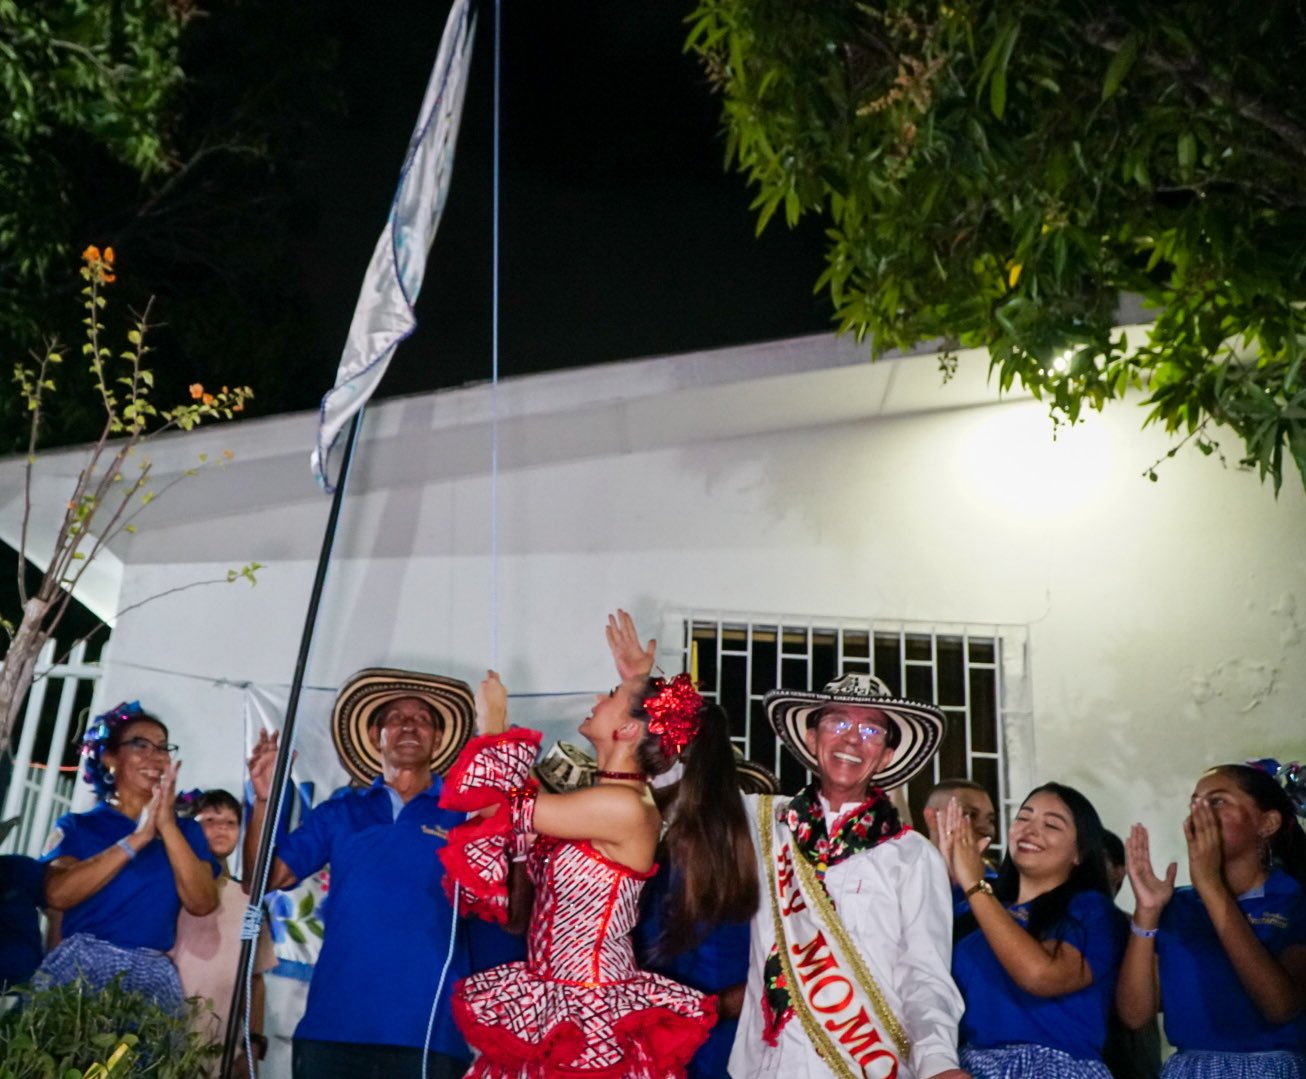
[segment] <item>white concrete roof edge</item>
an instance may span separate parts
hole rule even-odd
[[[1001,396],[988,379],[988,357],[983,349],[958,350],[958,374],[935,402],[929,392],[943,384],[936,362],[943,342],[931,342],[909,353],[894,350],[871,362],[869,345],[845,335],[822,334],[502,378],[496,391],[488,381],[386,399],[369,408],[367,437],[369,441],[487,423],[496,412],[501,423],[524,417],[566,414],[703,390],[774,380],[791,388],[802,377],[865,367],[868,377],[884,379],[866,416],[942,411],[1026,397],[1020,390]],[[214,460],[234,443],[239,443],[238,461],[243,463],[309,452],[317,421],[316,409],[241,420],[236,426],[213,422],[189,432],[173,432],[151,439],[143,451],[153,459],[157,475],[193,466],[202,453]],[[75,475],[85,459],[86,444],[40,453],[39,470],[44,477]],[[13,486],[23,466],[22,454],[0,459],[0,488]],[[810,422],[796,416],[798,427]]]

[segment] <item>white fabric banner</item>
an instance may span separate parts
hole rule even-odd
[[[388,220],[374,250],[359,295],[334,386],[322,399],[316,449],[312,453],[312,467],[318,482],[331,492],[327,466],[330,450],[347,422],[365,405],[379,383],[397,346],[411,334],[417,324],[413,308],[422,284],[428,253],[443,211],[452,174],[454,152],[462,111],[474,31],[467,0],[454,0],[401,173]]]

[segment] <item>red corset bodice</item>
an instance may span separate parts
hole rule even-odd
[[[528,866],[536,891],[528,944],[528,963],[532,973],[555,980],[590,986],[628,979],[637,971],[630,934],[637,920],[640,892],[657,867],[642,875],[605,858],[587,842],[569,842],[542,836],[533,846]]]

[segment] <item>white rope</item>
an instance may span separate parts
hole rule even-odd
[[[499,560],[498,507],[498,475],[500,434],[498,389],[499,384],[500,272],[500,140],[501,118],[501,38],[502,16],[501,0],[495,0],[494,41],[492,155],[492,262],[491,391],[490,532],[490,642],[491,667],[498,668]],[[455,882],[448,947],[429,1014],[422,1055],[422,1079],[427,1079],[431,1042],[439,1004],[453,956],[457,934],[460,886]]]

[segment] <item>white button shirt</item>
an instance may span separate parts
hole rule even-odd
[[[964,1005],[950,974],[953,913],[951,893],[943,859],[929,841],[913,830],[828,868],[824,884],[847,932],[882,991],[890,1008],[901,1020],[912,1046],[910,1058],[898,1072],[899,1079],[926,1079],[958,1066],[957,1032]],[[763,966],[776,939],[766,879],[769,867],[761,863],[757,833],[757,794],[745,797],[759,860],[762,902],[751,924],[750,963],[745,998],[729,1065],[732,1079],[826,1079],[832,1072],[818,1056],[795,1015],[785,1025],[774,1048],[763,1039]],[[827,807],[827,823],[835,816]]]

